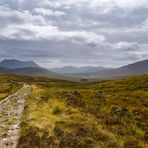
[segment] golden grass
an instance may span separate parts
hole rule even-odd
[[[32,85],[32,93],[27,100],[22,120],[21,131],[21,136],[18,147],[21,148],[29,147],[58,148],[100,148],[148,148],[148,118],[147,120],[148,112],[148,76],[131,77],[123,80],[105,81],[93,83],[86,83],[84,84],[50,79],[42,78],[21,77],[15,78],[20,81],[26,82]]]

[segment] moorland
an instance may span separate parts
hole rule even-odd
[[[19,89],[24,82],[31,86],[31,92],[29,96],[26,100],[25,106],[21,121],[21,128],[20,137],[18,145],[19,148],[30,148],[34,147],[41,148],[39,147],[47,148],[51,147],[56,148],[97,148],[147,148],[148,146],[148,75],[136,76],[115,80],[111,80],[95,82],[82,83],[39,77],[20,76],[12,75],[0,75],[1,90],[0,95],[2,99],[9,94],[11,94]]]

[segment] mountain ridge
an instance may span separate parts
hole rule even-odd
[[[14,59],[5,59],[0,62],[0,67],[2,67],[12,69],[20,68],[33,67],[39,67],[37,68],[41,67],[33,61],[22,61]]]
[[[24,75],[35,76],[48,77],[58,79],[68,80],[73,81],[80,81],[86,79],[87,79],[88,82],[91,81],[107,80],[112,79],[116,79],[129,76],[141,75],[148,74],[148,60],[145,60],[141,61],[126,65],[118,68],[112,69],[108,69],[97,72],[91,73],[87,73],[65,74],[57,73],[50,71],[47,69],[40,67],[30,67],[16,68],[14,69],[10,68],[0,67],[0,73],[5,74],[13,74]]]
[[[117,68],[109,70],[103,71],[104,72],[99,72],[91,74],[87,74],[86,76],[90,78],[91,77],[95,77],[99,78],[100,76],[100,78],[119,77],[125,76],[138,75],[148,74],[148,59],[142,61],[140,61],[130,64]]]
[[[95,67],[91,66],[80,67],[68,66],[64,66],[66,67],[54,68],[50,68],[49,70],[53,72],[67,74],[72,74],[87,73],[93,73],[99,71],[107,70],[111,68],[107,68],[102,66]]]

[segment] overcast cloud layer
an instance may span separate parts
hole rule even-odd
[[[0,59],[8,58],[12,58],[24,60],[33,60],[45,67],[57,67],[69,65],[78,66],[84,66],[91,65],[95,66],[99,65],[106,66],[119,66],[148,58],[148,0],[52,0],[0,0]]]

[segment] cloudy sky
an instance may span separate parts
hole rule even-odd
[[[0,0],[0,60],[7,58],[13,58],[23,60],[33,60],[45,67],[56,67],[72,65],[73,66],[86,66],[88,65],[97,66],[101,65],[106,66],[119,66],[148,58],[148,0]]]

